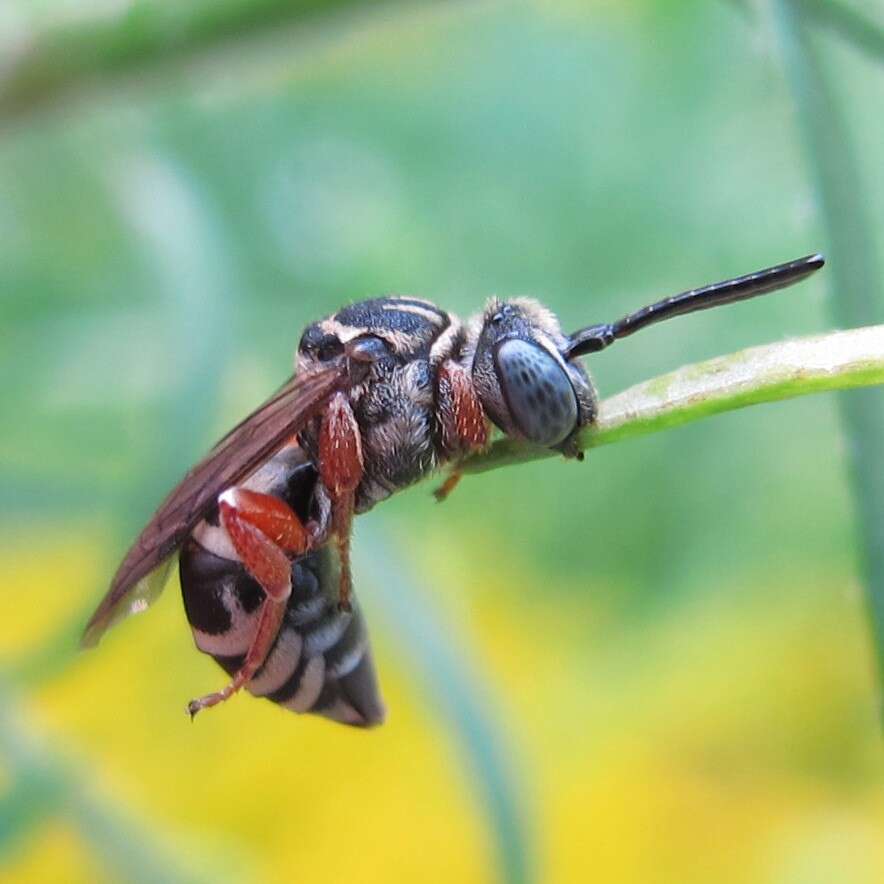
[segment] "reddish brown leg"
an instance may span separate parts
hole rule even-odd
[[[350,610],[350,596],[352,584],[350,564],[350,539],[352,518],[355,504],[355,492],[362,479],[364,468],[360,432],[354,415],[347,399],[343,393],[337,393],[330,402],[322,420],[319,442],[319,470],[322,481],[328,491],[332,506],[332,530],[336,539],[340,561],[339,607],[343,610]]]
[[[201,710],[224,701],[249,682],[264,662],[277,636],[291,591],[291,563],[285,552],[304,554],[311,545],[311,539],[298,517],[284,502],[272,496],[234,487],[225,492],[218,501],[221,521],[245,568],[259,584],[266,594],[259,611],[257,628],[242,665],[228,685],[221,690],[192,701],[188,705],[188,711],[192,718]]]
[[[437,377],[437,407],[441,426],[443,446],[449,456],[456,462],[444,483],[433,492],[438,502],[443,501],[457,485],[462,476],[458,463],[470,453],[485,448],[488,442],[488,421],[467,369],[450,359],[440,366]]]
[[[433,490],[433,495],[438,502],[443,502],[460,482],[463,476],[463,472],[456,466],[451,468],[450,472],[440,486]]]

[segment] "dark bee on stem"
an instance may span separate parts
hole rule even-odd
[[[190,714],[221,702],[243,687],[297,712],[313,712],[351,725],[378,725],[384,716],[363,618],[352,595],[349,553],[351,518],[447,464],[452,471],[436,495],[442,500],[458,482],[460,462],[487,445],[491,424],[506,434],[580,459],[579,432],[596,419],[598,394],[578,359],[663,319],[749,298],[789,286],[823,266],[823,257],[814,255],[734,279],[680,293],[607,324],[592,325],[567,335],[549,309],[530,299],[491,300],[482,313],[466,324],[424,299],[388,296],[353,304],[306,328],[298,347],[295,375],[258,409],[228,433],[167,497],[129,550],[85,632],[83,643],[92,646],[117,619],[146,608],[162,587],[177,552],[185,608],[198,649],[212,655],[232,677],[227,687],[189,703]]]

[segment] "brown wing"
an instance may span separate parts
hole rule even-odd
[[[145,609],[163,587],[168,570],[159,568],[172,555],[224,490],[241,481],[265,461],[325,406],[335,391],[342,388],[347,377],[342,359],[337,363],[292,377],[268,400],[220,440],[207,457],[190,470],[160,506],[127,553],[114,576],[108,591],[87,625],[81,645],[94,646],[109,626],[126,615]]]

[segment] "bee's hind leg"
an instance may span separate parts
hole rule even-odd
[[[231,488],[219,497],[219,510],[221,522],[244,567],[263,589],[265,597],[260,606],[256,631],[241,666],[229,684],[219,691],[191,701],[187,708],[192,718],[201,710],[223,702],[248,683],[264,663],[277,637],[291,592],[291,562],[287,553],[300,555],[308,551],[312,543],[311,535],[287,504],[273,496],[240,488]]]

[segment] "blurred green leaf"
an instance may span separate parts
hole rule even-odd
[[[876,21],[841,0],[799,0],[798,7],[812,23],[827,28],[849,42],[855,47],[879,62],[884,61],[884,24]]]
[[[113,879],[149,884],[161,881],[171,884],[192,884],[227,879],[215,869],[212,874],[190,871],[185,862],[173,857],[144,827],[137,824],[122,808],[109,805],[95,794],[86,774],[82,774],[73,763],[56,755],[45,737],[27,726],[17,700],[18,694],[7,686],[5,677],[0,676],[0,751],[13,785],[0,804],[0,851],[7,854],[20,848],[23,839],[50,817],[64,817],[81,833],[85,842],[113,873]]]
[[[522,794],[506,726],[495,715],[492,691],[485,683],[476,661],[470,659],[469,650],[452,637],[454,632],[447,628],[441,611],[430,602],[429,594],[422,588],[428,581],[415,572],[376,526],[369,526],[362,535],[355,553],[358,568],[371,584],[373,596],[379,600],[378,614],[403,655],[406,669],[422,683],[426,694],[440,711],[442,723],[448,727],[462,754],[469,778],[475,784],[489,823],[497,854],[500,880],[506,884],[529,884],[537,879],[534,851],[536,821],[532,806]]]
[[[68,90],[90,80],[151,64],[170,64],[176,57],[212,46],[224,40],[241,39],[250,32],[294,22],[300,23],[325,18],[343,9],[358,7],[352,0],[182,0],[172,3],[161,0],[137,0],[109,12],[103,3],[81,3],[77,15],[65,15],[61,4],[36,11],[25,2],[12,3],[6,15],[8,62],[0,72],[0,113],[7,116],[49,101],[60,101]]]
[[[868,204],[869,185],[864,180],[842,107],[829,78],[825,74],[808,26],[800,15],[801,4],[790,0],[772,0],[786,71],[795,100],[798,123],[806,145],[807,156],[825,226],[830,269],[831,309],[836,323],[851,326],[884,322],[884,276],[872,217]],[[843,394],[840,404],[849,441],[848,461],[853,481],[861,556],[878,663],[879,691],[884,691],[884,445],[884,390],[864,390]]]

